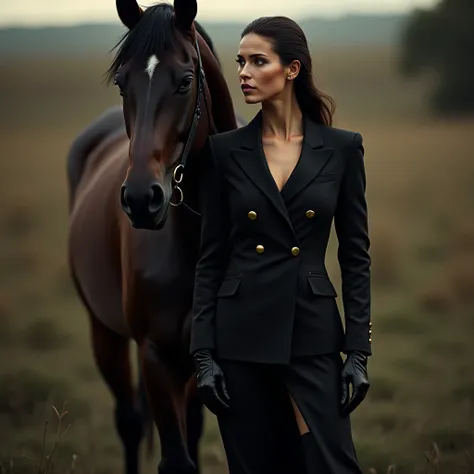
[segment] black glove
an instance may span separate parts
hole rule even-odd
[[[368,357],[363,353],[358,351],[353,351],[348,353],[346,360],[343,367],[341,376],[342,378],[341,405],[343,416],[347,416],[355,410],[366,397],[370,384],[368,379],[367,366],[367,361]],[[352,396],[349,401],[349,385],[352,384]]]
[[[214,359],[210,350],[198,350],[193,355],[196,367],[197,387],[199,395],[204,404],[210,411],[216,415],[230,409],[229,403],[230,399],[227,391],[223,372]]]

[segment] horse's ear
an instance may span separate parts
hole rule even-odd
[[[197,0],[174,0],[175,20],[178,27],[182,30],[187,32],[191,30],[193,22],[196,16],[197,12]]]
[[[143,12],[136,1],[137,0],[116,0],[116,6],[119,18],[126,27],[130,29],[133,29],[140,19]]]

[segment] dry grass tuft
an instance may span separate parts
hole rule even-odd
[[[65,402],[59,411],[54,404],[52,407],[57,425],[55,432],[50,433],[50,425],[49,420],[45,421],[43,428],[41,443],[36,455],[28,450],[24,451],[19,459],[15,460],[11,458],[5,463],[0,463],[0,474],[52,474],[58,471],[58,466],[63,474],[74,474],[80,457],[76,453],[72,454],[70,463],[64,467],[64,460],[57,459],[60,453],[63,442],[66,435],[70,429],[73,423],[66,423],[66,418],[69,412],[65,408],[66,404]],[[20,461],[28,461],[24,464]]]
[[[426,467],[425,472],[430,472],[430,468],[432,469],[431,472],[438,473],[439,471],[440,452],[437,443],[432,443],[430,450],[425,451]]]
[[[474,436],[472,431],[451,426],[443,426],[434,430],[430,433],[430,437],[433,441],[433,452],[432,457],[439,459],[440,450],[446,453],[459,453],[471,449],[474,445]]]
[[[64,438],[71,426],[69,423],[64,429],[63,426],[63,421],[69,412],[65,410],[64,405],[60,413],[54,405],[52,406],[57,418],[57,430],[53,441],[53,445],[50,453],[46,454],[48,431],[48,421],[45,422],[40,455],[38,459],[33,458],[26,454],[25,457],[33,462],[35,466],[37,474],[52,474],[54,467],[54,458]],[[73,462],[72,467],[74,468],[77,459],[73,458]]]
[[[43,375],[41,373],[26,369],[19,371],[13,371],[0,376],[0,416],[9,420],[12,424],[18,428],[27,425],[41,415],[44,405],[50,402],[67,399],[77,415],[82,417],[87,418],[89,414],[89,406],[81,400],[72,395],[73,390],[65,380]]]

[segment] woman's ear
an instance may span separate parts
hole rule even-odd
[[[289,80],[293,80],[298,76],[301,66],[301,64],[299,60],[293,60],[289,65],[287,68],[287,77]]]

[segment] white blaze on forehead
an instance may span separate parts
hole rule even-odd
[[[147,62],[147,65],[145,72],[146,71],[149,76],[150,80],[151,80],[155,71],[156,67],[159,63],[160,62],[156,55],[151,55]]]

